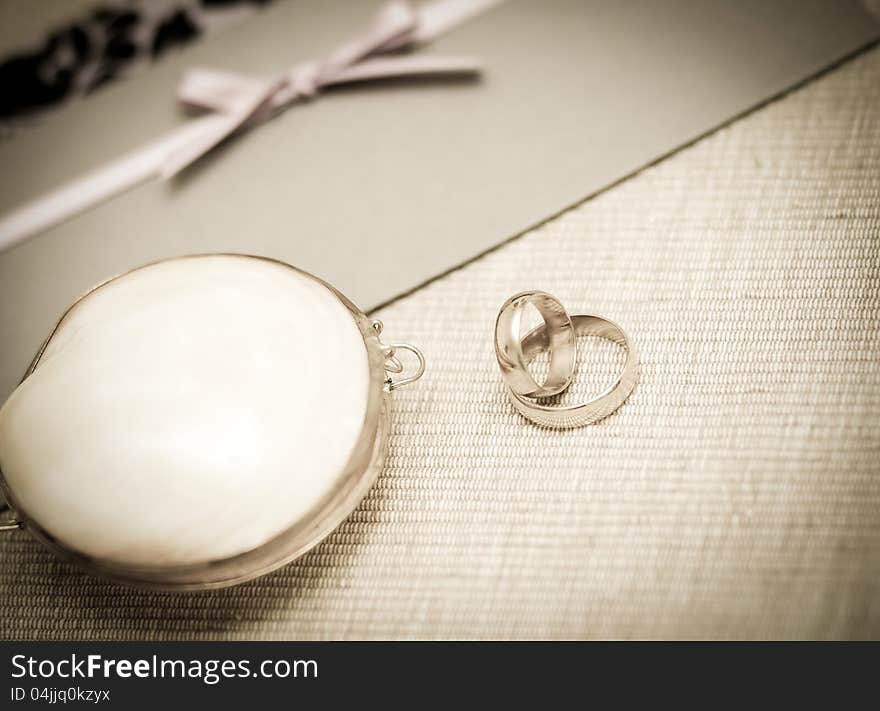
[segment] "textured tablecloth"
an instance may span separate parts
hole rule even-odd
[[[874,49],[505,246],[381,310],[388,336],[421,345],[430,361],[424,380],[396,393],[388,466],[364,503],[328,540],[298,562],[256,582],[212,593],[177,595],[140,592],[89,577],[56,560],[21,532],[0,538],[0,637],[64,639],[391,638],[859,638],[880,636],[880,50]],[[491,348],[492,320],[507,295],[536,287],[558,295],[573,312],[597,312],[621,323],[642,352],[642,378],[628,404],[599,425],[571,431],[543,431],[520,418],[506,400]],[[585,339],[577,388],[581,394],[610,376],[620,354]]]

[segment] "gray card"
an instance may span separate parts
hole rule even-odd
[[[239,251],[281,258],[329,280],[363,308],[374,307],[518,233],[855,51],[877,35],[877,28],[855,0],[629,0],[625,2],[509,0],[418,51],[480,56],[486,68],[481,80],[402,81],[332,90],[229,142],[175,181],[146,184],[0,254],[0,401],[10,392],[63,307],[95,282],[145,262],[174,255],[210,251]],[[175,85],[186,67],[198,65],[268,76],[332,48],[368,20],[380,3],[275,2],[255,18],[163,61],[152,69],[54,113],[0,147],[0,213],[164,133],[185,119],[174,103]]]

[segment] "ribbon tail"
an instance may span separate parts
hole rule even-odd
[[[229,72],[203,68],[195,68],[186,71],[177,89],[177,97],[179,102],[188,106],[225,113],[235,113],[239,111],[247,111],[254,104],[254,98],[264,94],[271,88],[269,82],[263,79],[258,79]]]
[[[428,55],[422,56],[415,55],[400,57],[380,57],[364,60],[340,72],[324,85],[329,85],[412,76],[467,74],[473,74],[481,71],[482,65],[478,59],[470,57],[459,57]]]

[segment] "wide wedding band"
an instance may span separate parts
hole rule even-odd
[[[508,394],[512,403],[520,414],[539,425],[555,428],[574,428],[594,423],[610,415],[620,407],[634,389],[639,374],[639,360],[637,352],[622,329],[616,324],[606,319],[592,315],[577,315],[570,317],[576,336],[597,336],[613,341],[625,349],[626,355],[624,367],[614,383],[597,397],[586,402],[567,406],[542,404],[526,398],[508,388]],[[527,333],[521,340],[521,350],[525,366],[550,347],[553,338],[548,326],[544,324]]]
[[[562,304],[553,296],[545,292],[532,290],[519,293],[509,298],[501,307],[495,325],[495,354],[505,382],[511,392],[523,397],[548,397],[560,393],[569,386],[575,370],[576,342],[572,321]],[[527,369],[528,361],[524,353],[521,338],[521,326],[523,311],[528,304],[534,306],[544,320],[546,344],[544,350],[550,351],[550,362],[547,376],[543,384],[538,384]]]

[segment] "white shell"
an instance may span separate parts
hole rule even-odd
[[[361,326],[335,292],[314,278],[274,261],[228,255],[209,255],[162,262],[136,270],[97,289],[67,312],[32,371],[0,410],[0,470],[16,505],[61,547],[107,564],[129,567],[187,566],[225,559],[255,549],[315,512],[339,483],[364,427],[371,387],[370,359]]]

